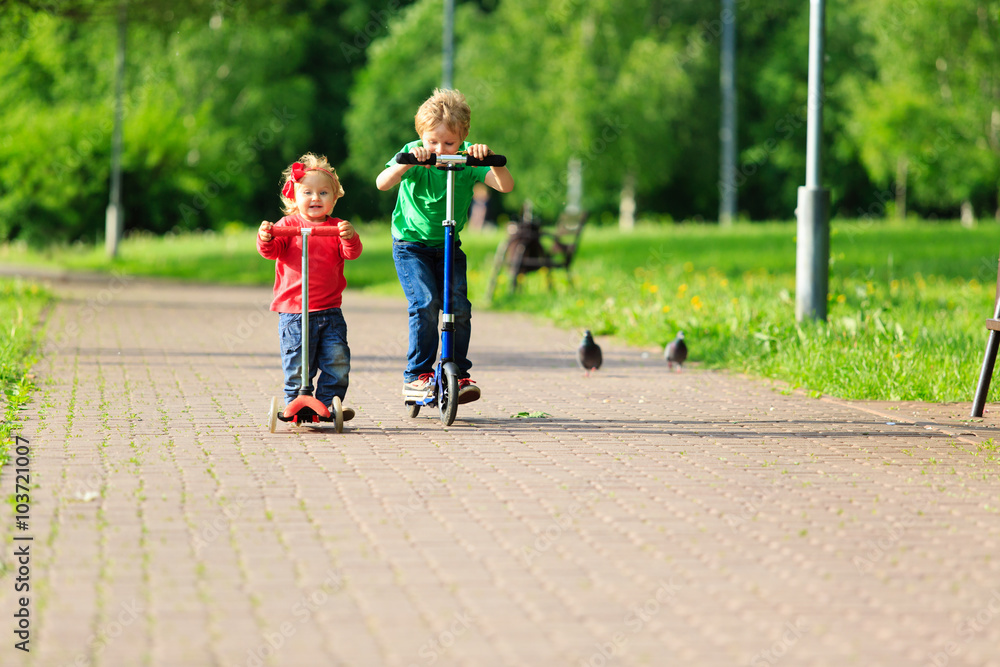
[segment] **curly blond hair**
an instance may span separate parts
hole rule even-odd
[[[326,156],[306,153],[295,162],[303,164],[306,171],[319,171],[327,173],[333,183],[333,189],[335,201],[344,195],[344,191],[336,172],[334,168],[330,165]],[[295,200],[287,197],[282,193],[281,197],[283,212],[287,215],[293,215],[298,211]],[[293,165],[289,165],[282,173],[281,183],[283,187],[292,177]]]
[[[425,131],[433,129],[442,123],[451,131],[456,133],[463,140],[467,137],[470,129],[471,110],[464,95],[457,90],[436,88],[433,93],[419,108],[415,116],[415,128],[418,134],[422,136]]]

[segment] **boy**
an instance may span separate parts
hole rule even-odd
[[[399,184],[396,206],[392,217],[393,257],[399,279],[409,304],[409,345],[403,392],[404,399],[425,399],[432,390],[433,369],[438,349],[438,318],[443,302],[444,240],[446,173],[431,166],[398,165],[391,159],[375,181],[379,190],[386,191]],[[454,210],[456,239],[453,260],[452,300],[455,322],[455,361],[460,370],[458,404],[464,404],[480,399],[481,391],[468,376],[472,363],[468,358],[471,329],[471,304],[467,295],[467,262],[457,235],[466,224],[475,182],[481,182],[502,193],[513,190],[514,181],[506,167],[468,167],[455,173]],[[420,107],[415,117],[415,128],[419,139],[405,145],[400,152],[410,152],[420,161],[428,160],[431,154],[450,155],[465,153],[480,159],[493,154],[487,145],[466,142],[470,127],[471,111],[463,95],[457,90],[437,89]]]

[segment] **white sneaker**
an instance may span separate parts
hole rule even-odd
[[[403,398],[409,400],[422,400],[431,396],[434,388],[434,377],[433,373],[424,373],[419,376],[418,379],[404,384],[403,389]]]

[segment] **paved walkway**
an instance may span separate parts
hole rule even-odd
[[[0,580],[0,663],[6,665],[325,666],[878,665],[1000,665],[1000,423],[992,410],[983,421],[967,420],[969,405],[861,404],[784,394],[769,383],[693,368],[670,375],[658,355],[604,341],[605,368],[587,380],[572,361],[580,332],[559,330],[524,317],[478,312],[474,321],[474,372],[484,399],[460,408],[458,422],[445,429],[430,411],[409,420],[398,397],[405,343],[405,308],[401,301],[350,293],[345,304],[354,359],[349,403],[359,411],[344,431],[263,427],[268,400],[281,392],[275,316],[266,311],[270,290],[184,286],[107,277],[55,285],[64,298],[49,316],[47,355],[37,369],[41,388],[22,433],[30,442],[31,505],[28,531],[16,531],[12,502],[0,507],[2,533],[34,540],[5,542]],[[16,547],[30,543],[30,654],[15,650],[18,602]],[[0,483],[4,499],[15,492],[14,465],[5,466]]]

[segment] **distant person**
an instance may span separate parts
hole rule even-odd
[[[299,228],[306,227],[336,226],[340,236],[311,236],[309,243],[309,282],[308,286],[309,336],[309,383],[320,370],[314,397],[328,407],[336,396],[344,402],[349,382],[350,360],[346,323],[341,310],[342,294],[346,286],[344,260],[356,259],[363,252],[360,237],[350,222],[329,216],[344,191],[337,175],[325,157],[308,153],[283,171],[284,186],[281,195],[285,216],[275,223],[263,221],[258,230],[257,249],[261,256],[275,261],[274,299],[269,309],[279,313],[279,330],[286,403],[291,403],[298,395],[301,384],[302,348],[302,236],[275,236],[270,233],[274,226]],[[343,421],[349,421],[356,414],[352,408],[343,407]]]
[[[489,198],[489,189],[484,183],[476,182],[473,186],[472,204],[470,209],[468,227],[474,231],[478,231],[482,230],[486,223],[488,210]]]
[[[431,166],[399,165],[391,158],[376,180],[377,188],[386,191],[399,184],[396,206],[392,217],[393,257],[400,282],[409,305],[409,345],[403,392],[404,399],[421,400],[433,393],[433,370],[439,344],[438,319],[443,303],[442,287],[444,278],[445,207],[446,173]],[[467,295],[467,262],[458,234],[466,224],[475,182],[480,182],[500,192],[510,192],[515,184],[507,167],[467,167],[455,173],[454,186],[455,245],[452,282],[454,292],[451,299],[455,322],[454,359],[459,369],[459,405],[480,399],[481,391],[470,378],[472,363],[468,357],[471,334],[471,304]],[[426,161],[431,154],[445,155],[466,153],[481,160],[494,153],[486,144],[476,144],[466,141],[470,128],[471,110],[464,96],[457,90],[437,89],[419,108],[415,116],[415,128],[419,139],[406,144],[399,152],[411,152],[418,161]]]

